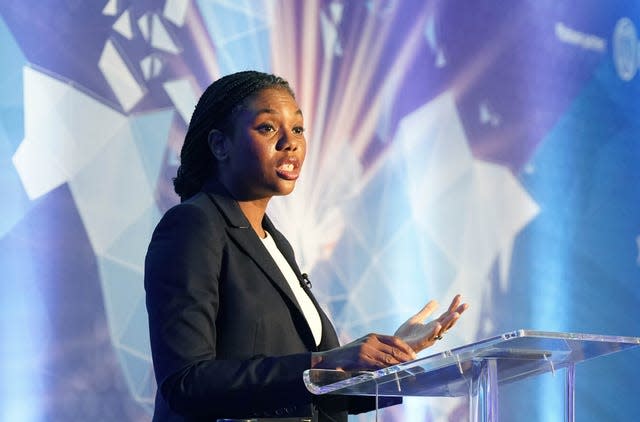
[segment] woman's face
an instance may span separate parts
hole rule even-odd
[[[235,198],[239,200],[252,200],[269,198],[275,195],[286,195],[291,193],[300,174],[306,151],[303,116],[295,100],[285,89],[269,88],[261,91],[247,100],[244,107],[235,115],[233,135],[229,139],[227,159],[219,176]]]

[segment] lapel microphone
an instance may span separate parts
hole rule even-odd
[[[302,278],[300,281],[300,285],[304,288],[305,286],[309,289],[311,289],[312,285],[312,284],[307,273],[303,273],[301,274]]]

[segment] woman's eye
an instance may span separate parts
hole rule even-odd
[[[270,133],[275,131],[275,128],[270,124],[262,124],[258,126],[257,129],[260,133]]]
[[[300,135],[304,133],[305,131],[304,127],[294,127],[293,129],[293,133]]]

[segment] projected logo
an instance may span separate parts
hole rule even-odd
[[[637,36],[636,27],[630,19],[625,17],[620,19],[616,24],[613,35],[613,56],[616,70],[620,78],[624,81],[629,81],[634,78],[640,65],[640,43]]]

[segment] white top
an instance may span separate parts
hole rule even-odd
[[[262,241],[285,278],[294,294],[297,301],[301,308],[313,335],[316,345],[320,345],[322,334],[322,325],[319,313],[311,300],[309,296],[301,286],[300,281],[287,261],[276,245],[275,242],[268,232],[265,231],[266,237]]]

